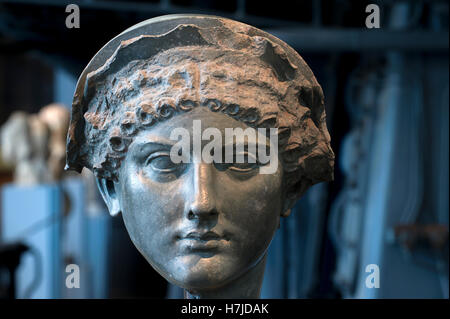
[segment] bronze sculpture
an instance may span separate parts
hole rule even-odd
[[[75,94],[67,147],[67,168],[79,171],[84,167],[91,169],[97,177],[98,186],[112,215],[121,212],[133,243],[153,267],[167,280],[184,288],[189,298],[257,298],[261,287],[267,249],[279,225],[280,217],[287,216],[297,199],[314,183],[332,180],[334,158],[325,121],[323,93],[310,69],[298,54],[282,41],[256,28],[221,17],[193,15],[171,15],[145,21],[127,30],[111,41],[97,53],[80,77]],[[250,150],[248,138],[242,142],[246,160],[204,162],[201,152],[190,152],[190,160],[174,162],[171,152],[174,145],[172,133],[181,127],[190,135],[196,136],[196,121],[202,122],[201,137],[205,135],[207,129],[214,128],[220,136],[230,128],[253,129],[276,128],[277,159],[275,169],[271,174],[259,174],[264,165]],[[204,149],[207,141],[201,140],[199,148]]]

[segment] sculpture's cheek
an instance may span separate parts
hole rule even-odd
[[[279,172],[272,175],[257,175],[251,179],[243,183],[238,187],[231,182],[224,185],[227,196],[222,199],[223,210],[224,218],[233,226],[235,233],[235,238],[232,249],[233,259],[239,260],[240,265],[244,267],[251,265],[264,254],[278,227],[282,204],[281,174]]]
[[[121,202],[123,218],[128,232],[134,244],[147,260],[156,268],[162,272],[166,266],[177,253],[174,247],[174,231],[183,211],[184,201],[179,191],[181,186],[179,181],[164,184],[154,183],[137,170],[130,169],[128,174],[122,174],[121,185]]]

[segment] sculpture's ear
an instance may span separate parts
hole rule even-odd
[[[111,216],[115,216],[122,212],[121,211],[121,210],[119,201],[116,190],[116,184],[111,180],[106,179],[102,178],[96,178],[96,180],[97,186],[107,206]]]

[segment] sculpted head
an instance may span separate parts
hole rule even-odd
[[[288,215],[296,200],[313,184],[332,179],[334,158],[325,121],[323,93],[309,68],[297,53],[281,41],[257,29],[233,21],[222,19],[214,27],[206,28],[195,24],[180,24],[164,33],[156,35],[141,34],[121,42],[112,55],[100,66],[87,74],[82,93],[75,96],[67,150],[67,167],[80,171],[84,167],[91,169],[98,179],[98,186],[112,215],[121,213],[133,243],[153,267],[169,281],[187,289],[213,289],[229,283],[254,267],[263,257],[279,225],[280,218]],[[191,147],[190,161],[175,163],[171,160],[170,152],[175,142],[170,134],[182,127],[193,139],[213,127],[224,137],[228,128],[277,129],[276,169],[270,174],[259,174],[262,164],[243,141],[246,161],[226,163],[218,161],[207,162]],[[200,149],[207,147],[208,139],[200,139]],[[235,139],[233,149],[241,142]],[[268,135],[264,142],[271,146]],[[257,159],[253,162],[247,161],[252,157]]]

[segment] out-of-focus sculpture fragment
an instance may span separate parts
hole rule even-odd
[[[63,104],[51,104],[42,108],[40,112],[36,114],[31,114],[21,111],[14,112],[2,127],[0,133],[0,140],[1,152],[3,161],[14,167],[14,182],[20,185],[31,185],[41,183],[46,183],[59,180],[62,176],[65,158],[65,142],[70,116],[68,109]]]

